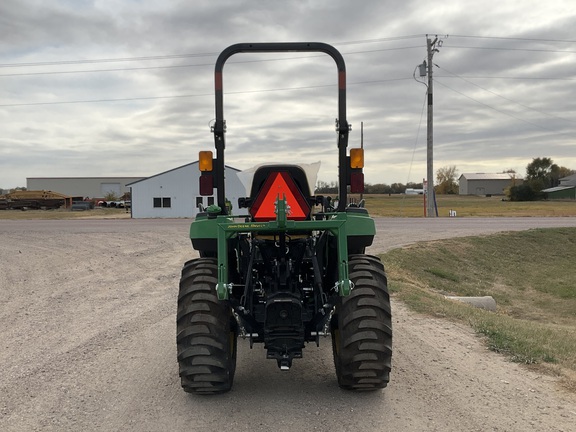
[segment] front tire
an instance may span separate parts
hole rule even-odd
[[[378,257],[367,255],[350,255],[349,260],[349,276],[354,286],[349,296],[339,298],[331,328],[334,360],[338,382],[341,388],[352,390],[376,390],[387,386],[391,369],[392,347],[392,324],[390,300],[384,267]]]
[[[216,291],[217,278],[217,258],[199,258],[187,262],[182,270],[178,299],[177,332],[178,361],[182,387],[187,392],[202,394],[214,394],[227,392],[232,388],[236,365],[237,343],[237,325],[228,302],[218,300]]]

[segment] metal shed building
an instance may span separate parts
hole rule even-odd
[[[543,193],[545,193],[546,199],[572,199],[572,200],[576,199],[576,186],[559,186],[555,187],[542,190]]]
[[[198,161],[196,161],[173,169],[129,184],[132,192],[131,197],[131,209],[133,218],[172,218],[193,217],[199,212],[198,205],[208,206],[216,202],[215,196],[200,196],[199,191],[199,181],[200,173]],[[238,198],[246,196],[246,190],[238,177],[239,170],[226,165],[225,169],[226,197],[232,204],[233,210],[238,211]]]
[[[559,186],[576,186],[576,174],[575,174],[559,179],[560,182]]]
[[[506,188],[515,185],[517,186],[523,183],[523,177],[516,175],[513,179],[509,173],[463,173],[459,178],[459,195],[503,195]]]
[[[142,179],[146,177],[53,177],[35,178],[27,178],[27,190],[43,190],[57,192],[68,196],[75,197],[103,198],[107,194],[112,192],[119,198],[130,190],[126,185]]]

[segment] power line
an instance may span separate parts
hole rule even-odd
[[[576,121],[568,119],[549,113],[533,108],[529,106],[513,100],[506,97],[495,92],[485,88],[471,81],[448,70],[437,65],[436,65],[439,69],[443,70],[460,79],[483,90],[503,99],[538,113],[546,115],[557,118],[561,120],[573,123],[576,123]]]
[[[0,77],[23,76],[53,75],[67,74],[88,73],[113,72],[120,72],[142,70],[167,69],[213,66],[213,62],[209,64],[190,64],[182,65],[160,66],[139,67],[131,68],[98,69],[88,70],[57,71],[45,72],[30,72],[20,73],[0,74]]]
[[[439,84],[445,88],[461,95],[483,106],[507,116],[513,118],[517,120],[531,125],[544,130],[560,135],[568,136],[572,138],[574,136],[565,133],[554,130],[521,118],[512,114],[508,113],[504,111],[482,102],[455,89],[445,84],[438,80],[436,80],[435,83]]]
[[[136,57],[116,58],[72,60],[41,62],[18,63],[0,64],[0,67],[18,67],[41,66],[66,65],[73,64],[82,64],[105,63],[114,62],[137,61],[157,60],[174,59],[197,57],[211,57],[216,56],[220,53],[199,53],[197,54],[182,54],[168,55],[154,56]]]
[[[504,40],[511,40],[526,41],[535,42],[533,41],[542,42],[553,42],[572,43],[576,43],[576,41],[572,40],[553,39],[537,38],[508,37],[488,36],[461,35],[450,34],[449,37],[462,38],[487,39]]]
[[[206,57],[215,57],[219,55],[219,52],[213,52],[211,53],[194,53],[150,56],[130,57],[96,59],[74,60],[53,61],[37,62],[0,64],[0,67],[19,67],[42,66],[67,65],[74,64],[84,64],[105,63],[116,62],[139,61],[159,60]],[[419,38],[423,35],[411,35],[404,36],[354,41],[348,41],[337,43],[333,45],[351,45],[369,43],[385,42]],[[378,51],[385,51],[388,49],[383,49]],[[363,52],[373,52],[371,51],[360,51]],[[355,52],[343,54],[351,54]]]
[[[369,39],[356,41],[340,42],[336,42],[332,44],[334,45],[340,46],[343,45],[359,44],[368,43],[384,42],[393,41],[420,38],[426,35],[424,34],[417,34],[413,35],[394,37],[389,37],[385,38]]]
[[[78,104],[85,103],[121,102],[163,99],[190,98],[212,96],[214,93],[198,93],[200,94],[161,96],[139,97],[107,99],[83,100],[67,101],[41,102],[10,104],[0,104],[0,107],[11,107],[32,106]],[[244,91],[237,91],[225,92],[226,95],[239,94],[260,93],[284,91],[301,90],[332,87],[336,87],[336,84],[329,84],[325,85],[321,85],[305,86],[280,88],[264,89]],[[366,85],[397,81],[408,80],[413,78],[394,78],[382,80],[367,81],[348,83],[347,86],[360,85]]]
[[[43,72],[30,72],[3,74],[0,74],[0,77],[21,76],[50,75],[65,74],[84,73],[115,72],[140,70],[166,69],[192,67],[213,67],[214,63],[204,63],[202,64],[174,65],[166,66],[151,66],[131,68],[100,69],[92,70],[57,71]],[[264,59],[237,61],[232,61],[227,64],[238,64],[255,63],[268,62],[283,61],[299,59],[305,59],[323,57],[325,55],[311,55],[309,56],[286,57],[282,58]],[[361,54],[366,53],[390,51],[409,49],[421,48],[421,46],[409,46],[403,47],[370,50],[354,51],[343,53],[343,55]]]
[[[464,46],[449,45],[447,48],[466,49],[486,50],[507,51],[512,51],[535,52],[540,52],[563,53],[576,53],[576,51],[572,50],[562,50],[542,49],[520,48],[513,48],[491,47]]]
[[[463,78],[476,79],[485,79],[518,80],[541,80],[572,81],[576,81],[576,78],[554,77],[521,77],[499,76],[466,76]],[[455,76],[437,75],[436,76],[444,78],[452,78]]]
[[[0,67],[17,67],[46,66],[80,64],[108,63],[113,62],[141,61],[160,60],[188,58],[214,57],[218,55],[218,52],[208,52],[206,53],[197,53],[175,54],[150,56],[128,57],[110,58],[75,60],[50,61],[38,62],[14,63],[0,64]],[[491,36],[459,35],[448,35],[452,38],[486,39],[497,40],[508,40],[569,43],[576,43],[576,41],[570,40],[555,39],[535,38],[507,37]],[[419,38],[426,34],[414,34],[411,35],[350,41],[334,42],[333,45],[341,46],[358,44],[387,42]],[[458,48],[485,49],[507,49],[505,48],[461,47],[456,46],[451,47]],[[574,52],[572,51],[559,51],[562,52]]]

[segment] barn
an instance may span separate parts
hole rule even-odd
[[[142,179],[145,177],[31,177],[26,179],[27,190],[34,191],[34,190],[41,191],[42,190],[55,192],[72,197],[93,198],[102,198],[109,194],[113,193],[118,199],[131,190],[126,185]]]
[[[199,205],[206,206],[214,204],[216,200],[215,196],[201,196],[199,192],[199,181],[200,173],[198,160],[196,161],[147,178],[142,179],[128,184],[131,189],[131,210],[133,218],[172,218],[193,217],[199,212]],[[225,170],[225,179],[226,198],[231,202],[233,210],[238,211],[238,198],[246,196],[246,190],[238,177],[239,170],[226,165]]]
[[[522,177],[516,174],[504,173],[463,173],[459,178],[459,195],[504,195],[506,188],[516,185],[517,186],[523,183]]]

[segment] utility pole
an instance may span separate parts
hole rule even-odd
[[[433,148],[433,63],[432,61],[434,53],[440,51],[436,48],[436,44],[441,47],[441,40],[438,44],[438,36],[433,40],[427,37],[427,60],[420,67],[421,73],[427,69],[428,78],[427,93],[428,104],[427,107],[427,188],[426,192],[427,196],[426,217],[436,217],[434,190]]]
[[[363,126],[363,122],[361,122],[361,149],[365,148],[364,147],[364,143]],[[360,193],[360,203],[363,199],[363,193]]]

